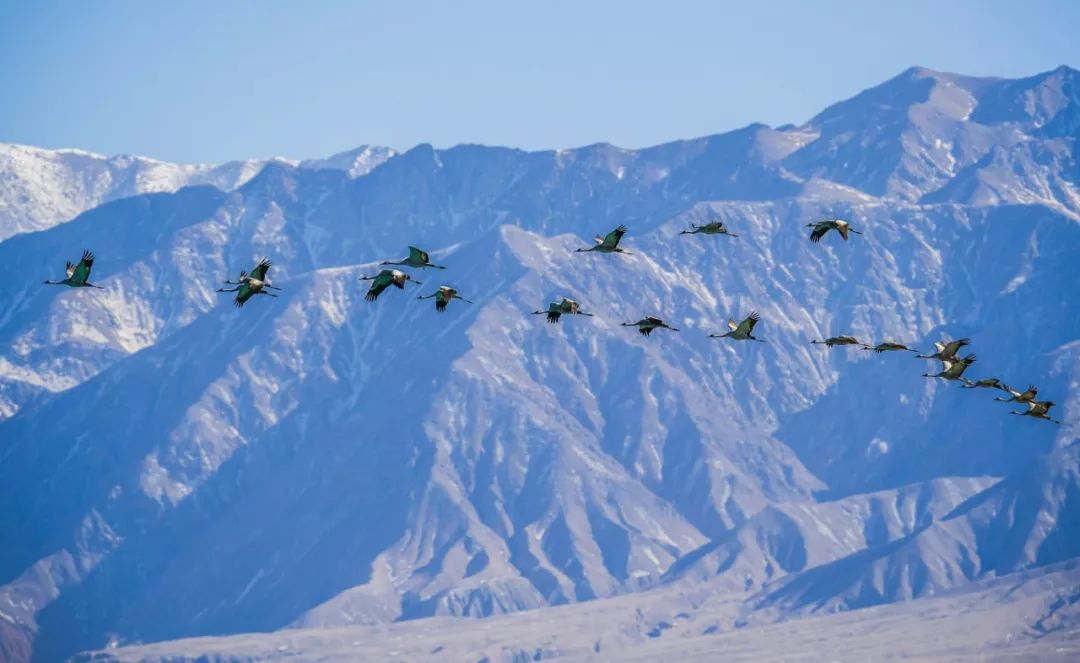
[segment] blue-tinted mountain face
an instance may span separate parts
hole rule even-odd
[[[476,146],[384,153],[370,171],[328,160],[320,167],[274,162],[230,192],[208,185],[115,200],[50,228],[0,241],[0,538],[0,658],[51,660],[108,643],[325,625],[376,623],[434,615],[484,616],[673,586],[738,598],[751,613],[782,615],[895,601],[1080,555],[1076,434],[1080,404],[1080,266],[1079,72],[1064,68],[1022,80],[978,79],[915,69],[826,110],[799,128],[759,127],[635,151],[605,145],[538,153]],[[1011,416],[994,392],[921,377],[940,367],[907,354],[810,345],[811,340],[842,334],[929,349],[938,339],[970,337],[978,358],[967,375],[1039,387],[1063,425]],[[404,257],[408,244],[423,246],[448,270],[408,270],[422,282],[366,302],[360,276],[376,274],[378,260]],[[281,298],[257,297],[239,311],[215,287],[268,255]],[[86,247],[97,253],[93,276],[105,291],[41,286]],[[760,312],[759,343],[707,338],[753,310]],[[624,256],[574,253],[618,224],[628,225]],[[806,223],[837,215],[862,234],[810,243]],[[530,313],[565,295],[596,317],[566,316],[555,326]],[[414,297],[451,284],[474,305],[454,300],[444,314]],[[642,336],[619,324],[655,314],[683,331]],[[738,237],[677,234],[691,224],[721,218]]]

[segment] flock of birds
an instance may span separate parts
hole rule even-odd
[[[1028,416],[1061,424],[1048,414],[1054,402],[1036,400],[1038,389],[1031,385],[1024,392],[1017,391],[996,378],[984,378],[973,382],[962,374],[977,360],[974,353],[961,357],[957,353],[971,342],[968,338],[935,342],[935,352],[925,355],[903,344],[887,341],[868,346],[849,334],[810,342],[831,347],[856,346],[879,353],[898,351],[914,352],[917,358],[937,360],[942,363],[942,371],[922,376],[962,382],[962,387],[998,389],[1009,394],[1008,398],[997,397],[993,400],[1015,403],[1027,406],[1027,411],[1009,411],[1011,415]],[[236,281],[224,280],[231,288],[219,288],[217,292],[235,292],[234,305],[240,307],[257,294],[278,297],[270,290],[281,290],[270,283],[267,275],[272,265],[268,259],[262,258],[250,272],[242,271]],[[406,282],[422,283],[400,269],[386,268],[375,275],[359,277],[363,281],[372,281],[364,299],[373,303],[390,285],[403,290]],[[97,288],[102,287],[88,282],[95,256],[86,250],[78,264],[67,262],[66,279],[59,281],[45,280],[45,284]],[[728,320],[728,332],[721,334],[709,334],[709,338],[726,338],[737,341],[765,341],[752,334],[761,317],[753,311],[741,321]],[[533,315],[545,315],[548,323],[556,324],[563,315],[593,316],[572,299],[564,297],[550,303],[546,310],[533,311]],[[810,240],[817,244],[833,229],[847,242],[850,234],[861,234],[842,219],[828,219],[806,225],[811,228]],[[603,236],[597,235],[593,246],[576,251],[633,255],[618,245],[628,229],[622,225]],[[408,256],[398,261],[382,261],[381,265],[396,267],[447,269],[431,262],[429,253],[411,245]],[[434,293],[417,296],[421,300],[434,298],[436,311],[443,313],[452,300],[471,301],[459,295],[455,288],[443,284]],[[644,337],[661,328],[676,332],[681,331],[655,316],[646,316],[635,322],[622,322],[622,326],[635,327]],[[738,236],[728,230],[722,221],[714,221],[703,225],[693,225],[679,234],[693,234]]]

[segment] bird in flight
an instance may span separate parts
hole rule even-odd
[[[365,276],[358,280],[373,282],[365,296],[365,300],[374,302],[384,290],[391,285],[395,286],[399,289],[404,289],[404,285],[406,281],[411,281],[417,285],[423,283],[414,279],[409,275],[398,270],[384,269],[379,272],[376,276],[371,277]]]
[[[547,315],[546,321],[551,324],[557,324],[562,314],[573,315],[582,315],[592,317],[593,313],[587,313],[581,310],[578,302],[563,297],[560,301],[550,303],[547,310],[543,311],[534,311],[533,315]]]
[[[1005,390],[998,378],[984,378],[976,381],[973,381],[966,379],[961,380],[965,383],[961,387],[968,388],[991,388]]]
[[[85,250],[78,264],[74,264],[68,260],[66,263],[66,279],[59,281],[47,280],[43,283],[53,285],[65,285],[71,287],[86,287],[104,289],[103,287],[89,282],[88,280],[94,261],[94,254],[88,250]]]
[[[414,246],[408,246],[409,256],[399,261],[384,261],[379,264],[386,265],[392,265],[405,266],[415,268],[428,268],[445,269],[445,266],[437,265],[430,262],[430,257],[428,253]]]
[[[762,342],[766,342],[761,339],[754,337],[752,333],[755,326],[761,317],[753,310],[750,315],[738,323],[733,319],[729,319],[728,324],[729,332],[722,334],[709,334],[709,338],[722,338],[727,337],[736,340],[752,340]]]
[[[631,323],[627,322],[621,323],[622,326],[637,327],[640,333],[645,336],[649,336],[656,328],[663,328],[677,332],[681,330],[667,325],[663,320],[651,316],[647,316],[636,322]]]
[[[687,230],[683,230],[678,234],[695,234],[718,235],[727,235],[733,237],[738,237],[738,235],[730,232],[724,225],[722,221],[713,221],[703,225],[699,225],[691,223],[691,228]]]
[[[603,253],[619,253],[631,255],[631,253],[618,247],[621,238],[626,234],[627,230],[626,226],[621,225],[603,237],[598,235],[594,238],[595,246],[588,248],[579,248],[576,252],[586,252],[595,251]]]
[[[809,238],[812,242],[817,243],[831,230],[835,230],[840,234],[844,241],[848,241],[849,233],[862,234],[862,233],[851,228],[848,222],[840,219],[830,219],[808,224],[807,226],[813,228]]]
[[[962,339],[947,341],[939,341],[934,343],[935,352],[928,355],[917,355],[918,358],[928,359],[951,360],[956,359],[956,354],[961,348],[970,344],[970,338],[960,338]]]
[[[1059,425],[1062,421],[1051,418],[1048,413],[1051,407],[1055,405],[1053,401],[1031,401],[1027,403],[1028,409],[1022,412],[1014,411],[1008,413],[1012,415],[1029,416],[1035,418],[1047,420]]]
[[[829,347],[848,345],[855,345],[866,346],[852,336],[844,335],[840,336],[831,337],[821,341],[815,340],[811,341],[812,344],[823,344]]]
[[[867,350],[871,350],[877,353],[880,353],[892,351],[908,351],[917,353],[919,352],[903,344],[892,342],[882,342],[874,346],[864,344],[863,347]]]
[[[219,288],[216,292],[235,292],[234,305],[240,309],[250,298],[256,295],[268,295],[274,297],[279,296],[268,291],[268,289],[281,290],[270,283],[266,276],[271,266],[271,262],[264,256],[250,272],[242,271],[237,282],[226,280],[223,283],[237,286],[231,289]]]
[[[970,354],[961,359],[957,358],[942,360],[943,366],[943,370],[936,374],[923,374],[923,377],[932,378],[940,378],[948,380],[961,380],[963,372],[976,360],[976,354]]]
[[[1010,394],[1010,398],[995,397],[993,400],[1005,402],[1030,403],[1034,401],[1038,393],[1038,388],[1031,384],[1024,392],[1017,391],[1007,385],[1001,384],[1002,389]]]
[[[454,288],[445,285],[440,287],[437,291],[429,295],[423,296],[418,296],[417,299],[426,299],[435,298],[435,307],[438,312],[444,312],[450,301],[454,299],[458,299],[471,304],[473,302],[460,296]]]

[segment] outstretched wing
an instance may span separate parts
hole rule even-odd
[[[613,249],[617,247],[622,236],[626,234],[627,230],[625,226],[621,225],[607,234],[601,243],[602,248]]]
[[[830,229],[830,225],[819,223],[814,226],[810,236],[810,240],[815,243],[818,243]]]
[[[650,316],[646,316],[643,321],[651,325],[658,326],[663,325],[663,321],[658,318]]]
[[[430,262],[428,253],[414,246],[409,246],[409,261],[412,262],[426,263]]]
[[[730,330],[733,332],[738,329],[739,325],[734,319],[729,318],[727,324]]]
[[[760,319],[760,317],[756,312],[752,311],[748,317],[741,322],[736,330],[737,333],[748,334],[752,333],[755,326]]]
[[[849,226],[846,224],[837,224],[836,228],[841,235],[844,241],[847,241],[849,236]]]
[[[267,273],[272,264],[268,259],[264,257],[258,263],[251,271],[250,278],[260,281],[264,281]]]
[[[1032,400],[1037,396],[1038,390],[1035,386],[1029,385],[1028,389],[1023,392],[1024,393],[1018,394],[1010,390],[1013,394],[1019,398],[1026,400]]]
[[[66,277],[70,279],[73,274],[75,270],[76,265],[70,261],[66,261]]]
[[[942,351],[949,355],[954,355],[960,348],[970,344],[970,338],[962,338],[962,339],[951,341],[945,345]]]
[[[73,283],[86,283],[90,275],[94,259],[93,254],[87,250],[83,254],[79,263],[75,268],[70,278]]]

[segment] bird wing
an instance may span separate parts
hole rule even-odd
[[[1015,396],[1021,399],[1030,400],[1034,399],[1038,393],[1038,389],[1033,386],[1029,386],[1029,388],[1022,393],[1018,393],[1010,389],[1009,391]]]
[[[839,232],[844,240],[847,241],[849,236],[849,228],[847,224],[837,224],[836,228]]]
[[[250,271],[250,278],[259,281],[265,281],[267,272],[271,266],[271,262],[265,257],[260,259],[256,266]]]
[[[830,229],[831,228],[827,225],[819,223],[820,224],[815,225],[810,236],[810,240],[815,243],[819,242]]]
[[[734,319],[729,318],[727,324],[730,330],[733,332],[738,329],[739,325]]]
[[[623,235],[627,232],[627,227],[621,225],[607,234],[604,238],[601,244],[604,248],[612,249],[616,248]]]
[[[66,277],[70,279],[73,274],[75,270],[75,264],[69,261],[66,261]]]
[[[80,283],[84,283],[88,280],[94,260],[93,254],[89,251],[84,251],[83,255],[79,263],[75,268],[70,278],[73,282]]]
[[[409,246],[409,261],[412,262],[426,263],[430,262],[428,253],[414,246]]]
[[[663,321],[658,318],[650,316],[646,316],[642,321],[652,325],[659,326],[663,325]]]
[[[970,339],[966,338],[961,338],[963,339],[953,340],[943,346],[942,351],[950,355],[955,354],[960,348],[970,344]]]
[[[752,311],[749,316],[742,321],[738,326],[737,332],[745,334],[750,334],[753,330],[760,318],[758,314]]]

